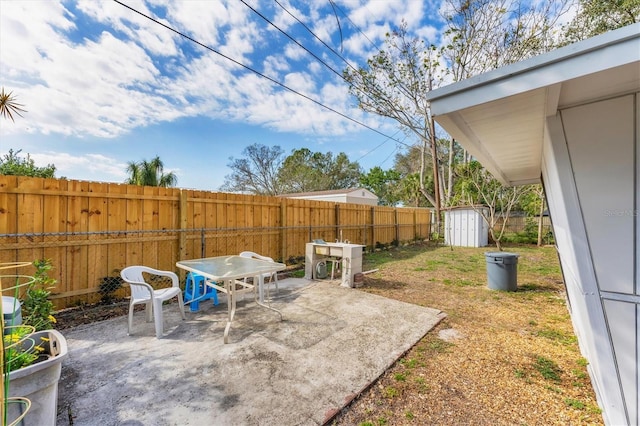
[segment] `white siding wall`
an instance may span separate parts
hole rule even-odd
[[[378,205],[378,199],[376,198],[364,197],[358,197],[350,195],[346,197],[346,202],[349,203],[368,205],[374,206]]]
[[[605,420],[610,424],[638,424],[640,420],[638,412],[639,382],[638,373],[640,332],[638,326],[640,314],[640,297],[637,276],[640,265],[638,249],[640,245],[638,215],[638,161],[637,118],[634,108],[637,96],[628,95],[561,110],[561,117],[548,117],[543,156],[543,175],[561,263],[564,273],[573,321],[583,353],[590,363],[589,367],[598,398],[605,411]]]

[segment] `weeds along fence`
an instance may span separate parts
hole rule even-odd
[[[538,236],[540,218],[528,216],[510,216],[507,222],[504,233],[504,242],[527,243],[536,243]],[[542,226],[541,231],[543,244],[553,244],[555,240],[553,236],[551,221],[549,216],[542,216]],[[500,232],[504,219],[500,218],[494,227],[495,232]]]
[[[129,293],[120,287],[119,271],[128,265],[141,264],[160,269],[177,271],[175,264],[178,260],[233,254],[246,250],[258,252],[289,264],[299,262],[304,258],[305,244],[318,237],[330,242],[340,238],[372,248],[411,241],[428,239],[431,232],[431,210],[419,208],[397,208],[202,191],[173,188],[145,187],[121,184],[8,176],[0,176],[0,262],[32,261],[36,259],[51,259],[53,267],[50,276],[58,281],[52,291],[52,299],[58,309],[115,297],[124,297]]]

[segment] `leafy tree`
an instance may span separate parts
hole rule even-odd
[[[395,120],[408,135],[412,135],[420,141],[421,154],[419,187],[422,194],[436,209],[436,219],[439,224],[441,207],[438,170],[437,141],[435,133],[435,123],[431,114],[430,105],[425,96],[438,82],[437,74],[440,66],[436,49],[433,45],[428,46],[421,40],[409,37],[405,22],[400,27],[387,35],[384,48],[367,61],[367,67],[356,70],[346,69],[343,73],[349,84],[350,93],[357,98],[359,107],[366,111]],[[435,183],[431,191],[426,185],[427,163],[428,156],[431,161],[431,174]]]
[[[399,192],[400,188],[401,176],[398,171],[391,169],[385,171],[381,167],[377,166],[371,169],[368,173],[361,176],[360,183],[366,188],[370,190],[378,196],[380,205],[391,206],[397,205],[399,201],[401,201]]]
[[[555,27],[559,18],[566,13],[573,0],[561,0],[534,2],[527,0],[445,0],[442,9],[442,15],[445,21],[444,42],[441,52],[446,61],[454,81],[459,81],[481,73],[555,49]]]
[[[158,155],[150,161],[143,160],[139,162],[128,162],[127,172],[129,173],[129,178],[126,179],[125,183],[132,185],[167,187],[174,187],[177,183],[177,176],[172,172],[164,173],[164,166]]]
[[[430,192],[434,192],[433,178],[433,174],[430,166],[425,167],[427,171],[424,175],[424,179],[421,179],[420,174],[422,159],[421,146],[414,145],[403,152],[396,154],[393,169],[400,174],[400,180],[397,190],[397,194],[400,200],[403,204],[417,207],[427,207],[432,206],[424,196],[421,191],[420,187],[425,187]]]
[[[282,193],[278,173],[282,164],[284,152],[279,145],[270,147],[258,144],[252,144],[244,149],[242,153],[245,158],[234,159],[232,156],[227,166],[234,171],[229,175],[225,176],[225,181],[220,189],[224,191],[235,192],[245,192],[262,195],[277,195]]]
[[[34,177],[53,178],[55,173],[55,166],[51,164],[44,167],[37,167],[33,159],[32,160],[29,153],[25,159],[19,156],[21,150],[15,151],[11,148],[0,160],[0,175],[30,176]],[[22,113],[27,111],[22,108],[24,106],[18,103],[12,92],[8,92],[2,87],[0,91],[0,115],[7,119],[14,121],[14,114],[22,117]]]
[[[421,207],[428,207],[425,199],[420,190],[420,177],[418,173],[413,173],[402,178],[398,190],[399,196],[404,204],[408,206]],[[432,185],[432,181],[427,183]]]
[[[350,162],[346,154],[341,152],[335,158],[331,152],[323,153],[313,152],[306,148],[294,150],[284,161],[278,173],[278,179],[285,193],[305,192],[327,190],[352,188],[359,185],[361,173],[361,168],[357,162]]]
[[[565,33],[561,44],[569,44],[575,42],[612,30],[636,23],[640,21],[640,0],[580,0],[578,12],[573,19],[564,29]]]
[[[537,2],[526,0],[444,0],[441,10],[445,22],[444,41],[439,53],[446,63],[447,71],[454,81],[460,81],[502,66],[554,49],[556,45],[556,32],[558,19],[566,12],[575,0],[560,0]],[[462,151],[454,140],[450,138],[447,149],[440,149],[441,158],[448,157],[448,174],[439,181],[447,183],[441,189],[444,199],[454,204],[460,199],[460,194],[454,193],[457,187],[455,169],[459,163],[468,163],[467,151]],[[462,166],[477,171],[475,166],[468,167]]]
[[[394,160],[394,164],[393,169],[399,172],[403,177],[414,173],[418,173],[420,169],[420,163],[421,151],[419,145],[414,145],[403,151],[396,153]]]
[[[457,169],[458,176],[457,189],[456,193],[460,204],[470,206],[481,215],[487,225],[492,238],[495,242],[498,250],[502,250],[501,241],[512,210],[529,190],[531,186],[507,187],[498,182],[478,161],[471,161],[470,163],[459,165]],[[499,231],[494,229],[502,217],[503,221]]]
[[[14,121],[13,113],[22,117],[22,112],[27,112],[22,107],[24,106],[16,102],[16,99],[12,92],[6,92],[3,86],[0,91],[0,113],[5,119],[8,118]]]
[[[34,161],[28,153],[25,159],[19,156],[21,150],[14,151],[11,148],[8,153],[3,156],[0,160],[0,175],[28,176],[33,177],[50,178],[54,178],[56,167],[52,163],[44,167],[40,167],[36,166]]]
[[[523,195],[520,203],[522,210],[531,216],[538,216],[538,228],[537,245],[542,247],[543,234],[542,236],[543,226],[543,215],[545,208],[545,198],[544,189],[541,184],[537,184],[533,185],[530,185],[530,191]]]
[[[454,171],[457,164],[465,161],[465,155],[463,149],[453,138],[445,139],[439,138],[437,155],[439,159],[438,163],[440,167],[438,181],[440,185],[440,192],[442,201],[442,205],[446,206],[450,205],[453,195],[454,183],[456,177]],[[400,172],[403,180],[400,186],[406,186],[405,190],[401,191],[404,195],[402,200],[406,205],[427,206],[427,204],[416,199],[415,196],[420,194],[418,185],[416,188],[415,184],[419,184],[419,175],[421,163],[421,153],[419,147],[413,146],[404,152],[397,154],[395,160],[394,169]],[[434,192],[433,172],[428,164],[423,184],[430,192]],[[404,179],[414,174],[417,176],[410,182],[405,183]],[[417,195],[414,189],[418,190]]]

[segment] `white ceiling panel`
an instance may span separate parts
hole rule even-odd
[[[432,91],[427,95],[436,121],[504,184],[517,185],[539,181],[541,172],[541,155],[546,117],[555,115],[559,109],[640,90],[640,24],[635,24],[570,46],[457,83]]]

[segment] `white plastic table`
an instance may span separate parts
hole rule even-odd
[[[205,285],[227,294],[228,318],[224,333],[224,343],[228,343],[228,336],[233,319],[235,315],[237,295],[245,293],[250,291],[254,293],[254,299],[257,304],[278,313],[282,319],[281,312],[258,301],[256,293],[256,286],[261,287],[263,282],[261,278],[262,274],[280,271],[285,269],[286,265],[282,263],[272,262],[232,255],[180,261],[175,264],[179,268],[202,275],[205,279]],[[246,283],[243,279],[253,277],[253,283]]]

